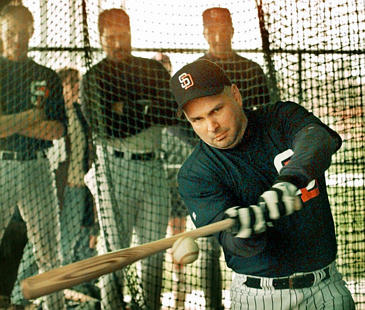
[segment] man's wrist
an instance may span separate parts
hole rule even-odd
[[[302,188],[303,186],[303,182],[302,178],[298,177],[299,176],[289,175],[279,175],[277,179],[275,180],[274,184],[280,183],[282,182],[286,182],[290,183],[294,185],[298,188]]]

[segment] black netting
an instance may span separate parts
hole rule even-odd
[[[344,141],[342,147],[334,156],[326,177],[338,244],[337,264],[359,309],[365,306],[365,280],[364,135],[365,8],[362,0],[302,1],[287,0],[203,1],[127,1],[46,1],[2,1],[2,56],[0,62],[0,208],[1,212],[0,223],[0,303],[47,305],[52,309],[61,309],[64,296],[68,306],[79,309],[96,309],[102,304],[105,309],[157,309],[160,300],[164,309],[228,309],[230,305],[229,291],[232,273],[226,266],[220,247],[212,238],[199,238],[200,257],[195,263],[185,266],[173,264],[170,250],[149,257],[123,269],[53,295],[28,302],[22,295],[18,282],[34,274],[100,254],[152,241],[195,228],[177,191],[177,172],[198,140],[187,123],[175,117],[175,104],[169,89],[169,78],[182,66],[199,58],[210,59],[220,64],[240,89],[245,107],[251,108],[279,100],[291,100],[302,105],[339,133]],[[234,29],[232,36],[233,56],[226,60],[216,60],[208,50],[209,33],[203,33],[202,11],[217,6],[230,9]],[[110,8],[124,8],[130,17],[132,56],[123,61],[123,46],[113,51],[115,41],[128,42],[128,36],[121,38],[112,30],[102,33],[103,27],[98,26],[99,13]],[[4,21],[10,5],[23,4],[33,16],[34,33],[26,13],[16,17],[23,28],[18,32],[15,25]],[[28,59],[16,55],[17,45],[29,39]],[[115,12],[106,16],[104,22],[113,24],[116,15],[121,25],[128,20]]]

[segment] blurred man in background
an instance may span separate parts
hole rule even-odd
[[[203,17],[204,37],[209,45],[209,49],[207,53],[200,58],[209,60],[219,65],[225,71],[228,76],[238,87],[242,95],[244,107],[252,107],[269,103],[270,102],[269,91],[267,84],[266,77],[261,67],[253,61],[239,55],[232,49],[232,40],[234,32],[230,11],[226,8],[214,7],[205,10],[202,15]]]
[[[90,124],[96,144],[95,174],[98,182],[99,191],[92,191],[94,196],[101,194],[96,199],[101,238],[104,245],[100,252],[116,250],[130,246],[134,229],[139,245],[165,237],[169,216],[169,189],[160,154],[162,126],[175,124],[174,102],[169,87],[169,73],[158,61],[132,56],[130,20],[128,15],[123,9],[110,9],[100,13],[98,22],[101,45],[107,56],[88,71],[82,81],[82,102],[84,114]],[[160,309],[164,253],[158,253],[141,261],[141,274],[144,297],[148,309]],[[104,276],[100,278],[102,309],[120,309],[124,307],[123,294],[123,276],[121,271]],[[134,279],[132,285],[136,285]]]
[[[0,62],[0,181],[1,185],[0,206],[0,241],[14,213],[14,209],[18,206],[21,216],[26,223],[28,239],[34,246],[34,252],[39,270],[42,272],[60,266],[60,232],[57,197],[53,185],[54,180],[50,168],[50,164],[45,152],[53,145],[52,140],[61,138],[65,132],[65,113],[61,82],[56,73],[50,69],[40,65],[27,57],[29,41],[34,31],[33,25],[34,21],[31,12],[23,6],[7,6],[2,10],[0,19],[1,25],[1,39],[3,46],[2,56]],[[45,308],[50,309],[64,309],[64,300],[62,291],[45,297]]]

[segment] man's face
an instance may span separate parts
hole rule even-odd
[[[104,51],[108,59],[115,62],[120,62],[128,58],[131,54],[131,40],[130,27],[126,25],[116,22],[105,25],[103,32],[101,36],[101,44]]]
[[[1,38],[3,46],[3,56],[13,61],[19,61],[25,59],[27,56],[29,41],[33,33],[33,26],[31,22],[16,20],[12,17],[5,17],[1,22]]]
[[[232,85],[229,94],[223,92],[218,95],[204,97],[192,100],[184,106],[184,113],[196,133],[204,142],[213,147],[221,149],[228,149],[232,148],[238,144],[242,138],[247,125],[247,119],[242,109],[242,98],[236,85]]]
[[[232,50],[232,46],[231,43],[233,35],[233,27],[229,24],[208,24],[210,25],[205,25],[204,30],[204,36],[207,41],[209,45],[209,50],[213,55],[218,57],[226,55],[227,53],[230,54]]]

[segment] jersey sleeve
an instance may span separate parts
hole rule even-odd
[[[294,184],[299,188],[306,187],[310,181],[321,176],[329,166],[331,162],[331,156],[338,150],[341,145],[341,139],[339,135],[323,123],[311,113],[299,105],[292,103],[284,103],[286,106],[282,108],[283,113],[278,114],[280,119],[280,128],[282,135],[289,143],[290,147],[294,152],[289,162],[280,170],[277,181],[288,181]]]

